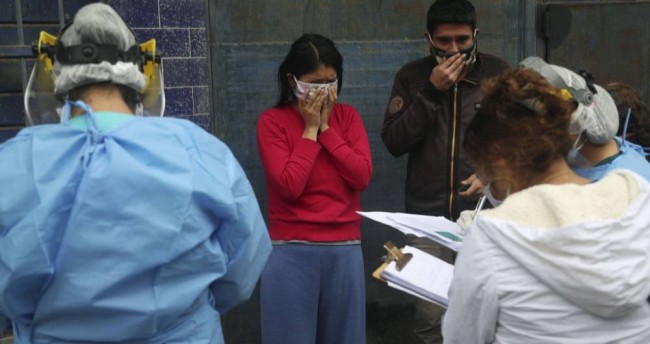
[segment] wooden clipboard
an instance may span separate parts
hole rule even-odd
[[[390,240],[384,244],[384,247],[387,251],[387,255],[384,260],[384,262],[371,274],[374,278],[387,284],[389,282],[381,275],[391,262],[395,261],[396,265],[395,267],[397,271],[401,271],[411,260],[413,258],[413,254],[409,253],[402,253],[404,248],[398,249]],[[420,298],[445,309],[447,308],[447,304],[412,290],[407,287],[402,286],[399,290]]]

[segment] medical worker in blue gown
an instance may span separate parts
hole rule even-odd
[[[643,148],[626,140],[615,136],[619,128],[619,115],[615,102],[609,93],[602,87],[594,83],[589,74],[577,73],[560,66],[548,64],[538,57],[529,57],[522,61],[520,65],[534,70],[542,75],[553,86],[566,93],[573,100],[576,107],[572,114],[570,130],[574,138],[574,146],[567,158],[570,165],[577,174],[593,181],[602,179],[607,173],[617,169],[625,169],[634,171],[650,182],[650,163],[646,160]]]
[[[162,80],[153,42],[137,46],[133,33],[110,6],[96,3],[80,9],[71,25],[64,27],[58,38],[42,34],[38,48],[39,57],[25,98],[30,124],[40,124],[25,129],[0,147],[0,292],[0,325],[12,324],[16,343],[223,343],[219,316],[250,296],[272,247],[254,193],[240,165],[226,145],[187,120],[138,115],[159,115],[163,110]],[[42,124],[60,116],[60,124]],[[60,109],[46,107],[56,105],[61,100]]]

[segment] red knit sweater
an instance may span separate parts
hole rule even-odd
[[[329,129],[318,135],[317,142],[303,138],[304,122],[299,112],[289,105],[278,108],[272,108],[262,113],[257,123],[257,137],[258,147],[266,178],[270,224],[269,229],[272,240],[300,240],[314,242],[328,242],[360,239],[360,217],[355,211],[360,210],[359,193],[367,187],[371,179],[372,165],[369,145],[365,128],[357,111],[352,106],[336,103],[330,115]]]

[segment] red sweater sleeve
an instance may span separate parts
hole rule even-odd
[[[331,156],[336,167],[340,175],[352,189],[362,191],[366,189],[370,182],[372,174],[372,163],[370,150],[366,131],[359,115],[355,109],[349,106],[345,106],[343,119],[341,124],[347,126],[346,135],[347,140],[343,138],[338,130],[333,126],[319,135],[318,140]]]
[[[289,141],[288,134],[273,117],[265,113],[259,119],[257,125],[257,135],[258,149],[269,186],[276,190],[281,197],[287,200],[295,200],[300,197],[310,176],[321,147],[318,143],[308,139],[300,139],[292,149]]]

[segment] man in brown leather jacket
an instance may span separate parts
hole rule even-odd
[[[427,12],[427,38],[432,55],[407,63],[396,75],[385,117],[381,134],[384,144],[392,155],[399,156],[408,153],[406,185],[406,212],[447,217],[451,220],[456,220],[460,212],[475,206],[476,200],[466,196],[480,193],[481,184],[476,179],[461,147],[466,128],[475,114],[476,107],[480,100],[480,81],[498,74],[509,66],[505,61],[495,56],[478,52],[476,37],[479,31],[476,27],[476,18],[474,6],[468,0],[436,0]],[[440,318],[444,310],[432,304],[417,300],[415,306],[415,332],[421,343],[443,343],[440,331]],[[424,250],[451,263],[451,252],[424,238],[408,237],[407,244]],[[465,192],[458,192],[465,183],[469,187]]]

